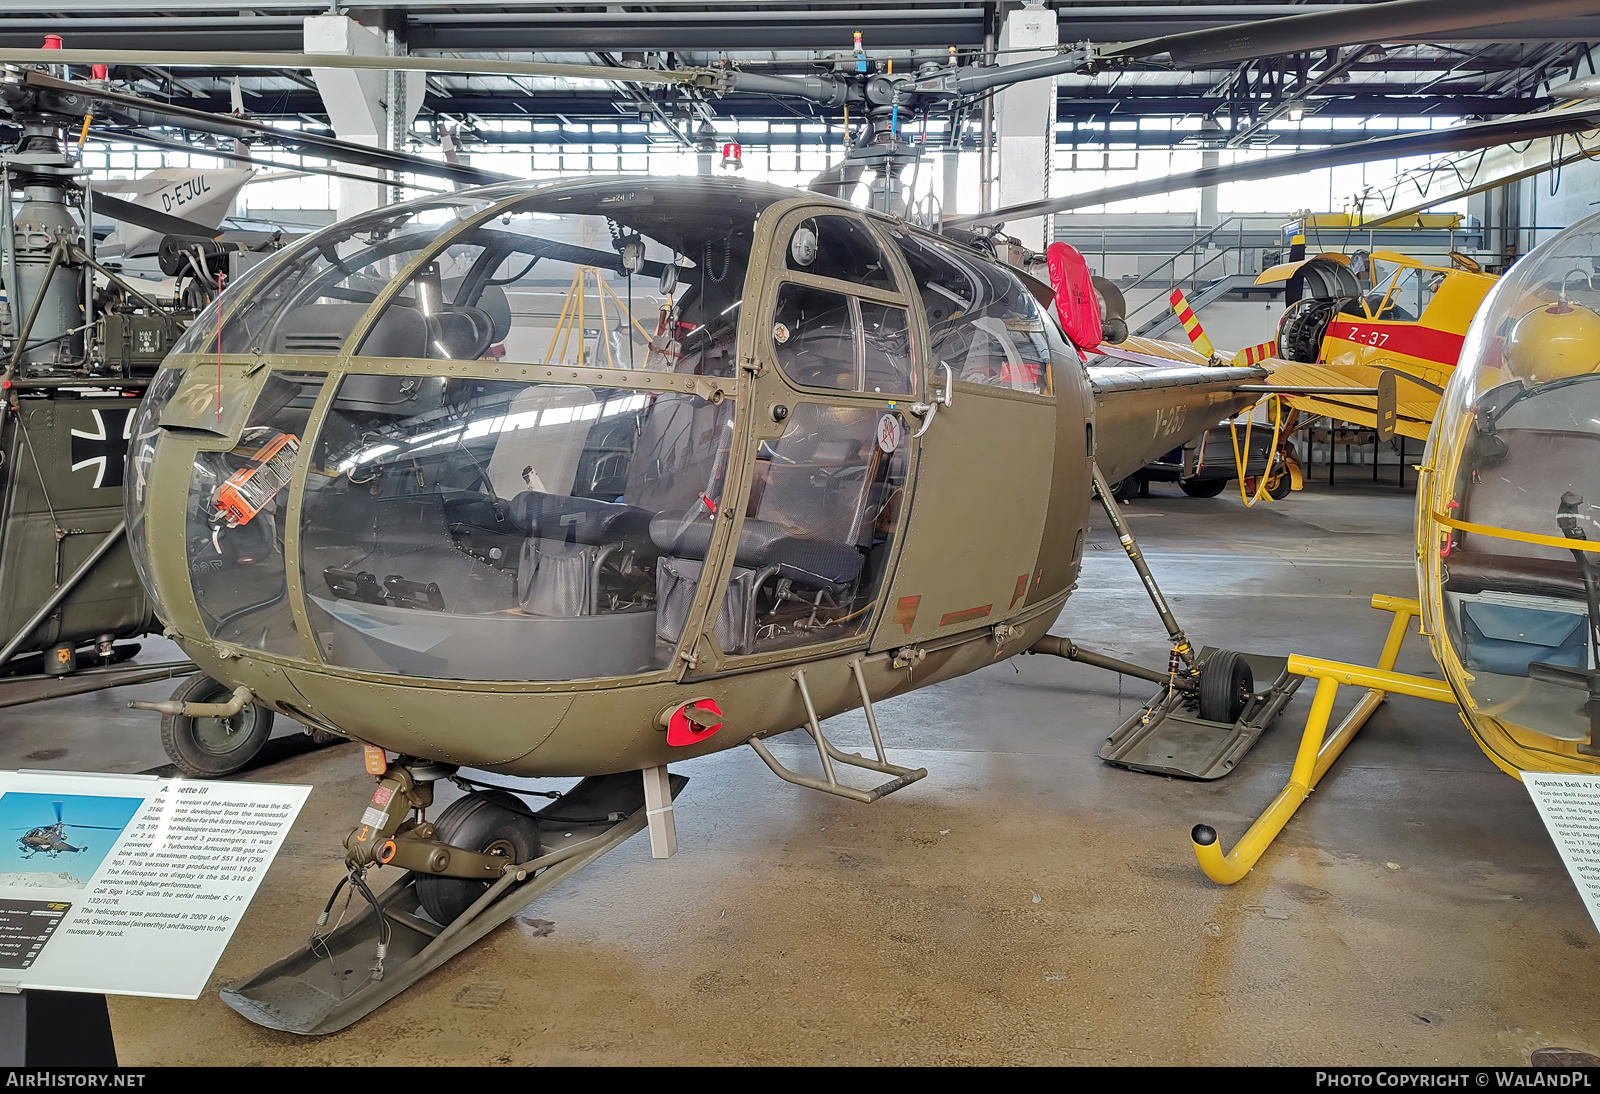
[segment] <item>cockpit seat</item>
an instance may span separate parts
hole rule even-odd
[[[1572,489],[1600,501],[1600,474],[1595,474],[1595,435],[1567,430],[1505,428],[1495,434],[1505,446],[1500,462],[1475,468],[1476,478],[1464,493],[1461,519],[1473,523],[1509,529],[1523,529],[1557,537],[1562,534],[1555,520],[1563,494]],[[1581,599],[1585,596],[1581,572],[1569,551],[1556,547],[1472,533],[1460,534],[1446,561],[1450,592],[1474,592],[1497,588]]]
[[[1586,598],[1581,570],[1568,549],[1473,532],[1457,533],[1443,562],[1447,576],[1444,589],[1463,665],[1472,672],[1526,678],[1531,662],[1586,667],[1589,658]],[[1561,537],[1556,517],[1564,494],[1574,489],[1584,496],[1600,498],[1600,478],[1594,471],[1595,438],[1585,432],[1517,427],[1497,430],[1499,445],[1477,444],[1465,456],[1473,478],[1461,498],[1461,519],[1471,523]]]
[[[787,578],[804,589],[815,590],[817,596],[855,581],[863,570],[864,554],[845,543],[827,539],[795,536],[778,523],[750,518],[743,523],[736,548],[735,562],[714,628],[716,639],[723,652],[734,655],[752,652],[755,646],[757,598],[765,584],[775,578]],[[669,644],[678,641],[702,577],[704,560],[711,540],[712,522],[701,515],[687,523],[683,512],[669,511],[656,515],[649,527],[650,539],[663,554],[657,563],[657,635]]]
[[[284,354],[330,356],[338,354],[343,344],[370,306],[365,303],[313,303],[293,308],[280,319],[273,332],[271,352]],[[426,358],[427,325],[415,309],[396,305],[387,308],[362,343],[360,352],[365,356],[404,358]]]
[[[809,587],[822,588],[847,584],[855,580],[862,568],[864,555],[848,544],[826,539],[795,536],[776,523],[747,518],[740,533],[735,560],[736,565],[756,570],[776,568],[777,575]],[[650,538],[661,551],[675,557],[703,560],[710,543],[711,522],[701,518],[685,525],[682,513],[669,511],[655,516],[649,527]]]
[[[508,505],[508,522],[525,537],[519,559],[519,600],[523,609],[535,615],[560,617],[598,614],[602,600],[605,565],[614,555],[625,560],[641,554],[650,559],[655,553],[648,535],[651,514],[648,510],[624,504],[528,490],[519,493]]]
[[[648,546],[652,514],[648,510],[620,503],[609,503],[591,499],[526,490],[520,493],[508,504],[508,519],[518,531],[529,537],[557,540],[571,540],[581,544],[602,545],[631,541],[638,546]]]
[[[1498,589],[1544,595],[1564,595],[1579,599],[1585,595],[1583,580],[1576,562],[1539,558],[1481,550],[1485,537],[1467,537],[1475,542],[1454,547],[1446,560],[1450,592],[1473,593]]]

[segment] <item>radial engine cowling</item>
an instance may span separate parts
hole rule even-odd
[[[1345,298],[1331,299],[1304,298],[1288,306],[1280,321],[1277,339],[1278,355],[1286,360],[1304,363],[1316,363],[1319,359],[1322,342],[1333,319],[1349,301]]]

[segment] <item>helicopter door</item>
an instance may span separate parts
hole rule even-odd
[[[951,401],[934,412],[917,444],[917,469],[904,545],[871,646],[876,651],[995,624],[1023,607],[1043,570],[1036,572],[1051,494],[1057,418],[1051,371],[1051,344],[1042,312],[1020,280],[999,264],[918,233],[896,229],[894,235],[916,281],[929,332],[928,390],[943,389]]]
[[[743,453],[748,473],[739,499],[732,561],[712,627],[716,648],[726,658],[784,659],[797,649],[862,646],[869,635],[893,560],[911,454],[909,404],[916,396],[911,309],[885,244],[864,219],[829,211],[803,210],[784,217],[776,229],[768,276],[760,289],[753,352],[763,368],[752,382],[754,423]],[[659,564],[668,575],[681,568],[687,596],[699,575],[699,561],[673,549]],[[671,601],[670,578],[663,578],[662,600]]]

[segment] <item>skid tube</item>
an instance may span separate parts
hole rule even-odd
[[[1235,884],[1247,874],[1353,738],[1390,692],[1455,704],[1455,695],[1444,682],[1392,671],[1411,618],[1421,613],[1417,600],[1375,594],[1371,606],[1394,614],[1378,667],[1372,668],[1294,655],[1288,658],[1288,672],[1317,680],[1317,685],[1289,782],[1227,855],[1223,854],[1215,827],[1201,823],[1192,828],[1191,838],[1197,860],[1208,877],[1220,884]],[[1365,686],[1365,693],[1330,735],[1326,733],[1340,684]]]
[[[535,815],[547,846],[556,848],[524,863],[508,864],[501,875],[473,905],[448,925],[436,924],[421,911],[414,872],[408,872],[375,898],[390,929],[386,954],[378,954],[381,973],[373,972],[375,948],[382,937],[374,908],[367,906],[340,926],[245,979],[225,986],[219,994],[227,1005],[256,1024],[305,1036],[335,1033],[367,1015],[517,914],[549,889],[646,828],[645,787],[639,771],[588,777]],[[583,823],[559,819],[576,813],[594,816],[621,815],[621,819]],[[672,773],[669,792],[675,799],[689,779]]]

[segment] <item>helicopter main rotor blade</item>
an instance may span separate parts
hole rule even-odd
[[[341,162],[397,172],[408,172],[476,184],[512,181],[518,177],[465,165],[433,160],[397,151],[360,145],[325,136],[277,128],[257,121],[220,115],[163,103],[128,93],[61,80],[38,71],[29,70],[23,79],[26,86],[73,97],[80,105],[72,109],[60,108],[60,112],[71,114],[94,101],[110,106],[112,114],[134,125],[166,126],[253,141],[268,140],[314,155]]]
[[[1115,46],[1099,51],[1100,57],[1136,60],[1166,55],[1179,68],[1209,67],[1257,58],[1358,44],[1444,36],[1453,30],[1593,14],[1600,9],[1595,0],[1528,0],[1512,5],[1503,0],[1393,0],[1378,3],[1180,33]]]
[[[69,823],[68,827],[74,828],[100,830],[118,831],[122,831],[122,826],[103,826]]]
[[[97,192],[93,199],[94,212],[103,214],[114,220],[125,222],[169,236],[180,236],[216,238],[222,234],[223,229],[210,227],[184,218],[176,217],[115,197]]]
[[[56,820],[58,824],[62,822],[63,805],[63,801],[54,801],[53,803]]]
[[[256,68],[403,70],[481,75],[535,76],[673,85],[694,84],[709,86],[716,81],[713,73],[699,69],[656,70],[577,64],[515,61],[436,56],[364,56],[259,52],[206,52],[147,50],[48,49],[0,47],[0,63],[25,64],[102,64],[159,67]]]
[[[945,226],[958,227],[974,224],[1003,223],[1142,197],[1233,182],[1254,181],[1366,161],[1470,150],[1508,143],[1593,129],[1600,118],[1600,104],[1460,126],[1453,129],[1397,135],[1241,163],[1212,167],[1080,193],[945,219]]]

